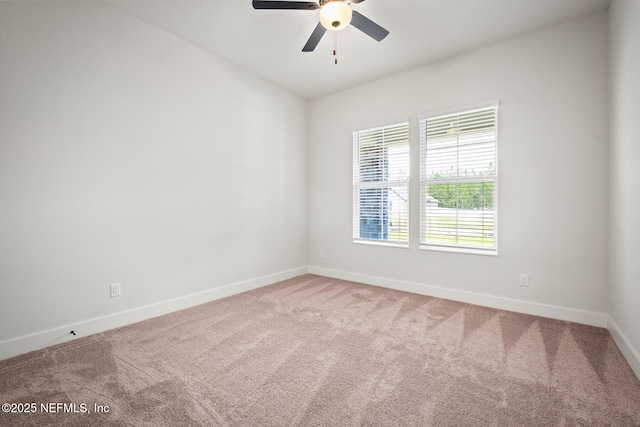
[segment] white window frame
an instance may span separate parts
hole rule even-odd
[[[420,249],[498,256],[498,121],[499,99],[449,110],[419,116],[420,144]],[[460,139],[458,128],[452,129],[456,139],[456,152],[455,156],[457,167],[456,175],[435,177],[427,175],[427,161],[429,153],[427,137],[429,121],[436,122],[455,117],[456,119],[467,114],[479,112],[486,110],[495,110],[494,139],[493,174],[467,175],[461,174],[460,159]],[[447,241],[429,238],[428,230],[433,230],[430,225],[436,211],[437,201],[432,199],[427,200],[427,185],[442,184],[455,184],[456,194],[461,183],[474,183],[491,182],[493,186],[492,209],[486,216],[493,222],[492,233],[492,246],[485,243],[477,244],[468,242],[477,238],[468,234],[478,233],[470,226],[466,228],[459,226],[464,219],[464,210],[457,207],[451,209],[454,213],[455,226],[447,228],[447,223],[443,223],[443,232],[451,233],[454,241]],[[479,240],[483,241],[488,234],[483,228]],[[477,221],[477,214],[470,212],[466,212],[473,216]],[[481,214],[482,222],[485,218],[484,210]]]
[[[410,127],[408,118],[385,125],[373,127],[352,129],[353,139],[353,242],[357,243],[401,247],[409,247],[409,197],[410,165]],[[361,190],[374,189],[383,190],[387,188],[391,188],[391,197],[396,198],[396,208],[391,201],[385,211],[388,226],[383,227],[384,231],[381,231],[381,238],[372,238],[363,236],[363,230],[361,204]],[[360,139],[370,137],[373,133],[383,131],[383,137],[378,141],[373,141],[385,148],[394,147],[397,152],[395,173],[390,167],[384,170],[392,175],[373,180],[361,177],[361,157],[368,156],[372,159],[370,152],[363,151]],[[399,138],[398,133],[406,133],[406,139],[400,136],[405,142],[394,142]],[[388,130],[391,134],[385,142],[384,132]],[[394,221],[400,225],[393,226]]]

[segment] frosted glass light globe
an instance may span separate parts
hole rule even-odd
[[[341,1],[330,1],[321,8],[319,14],[320,21],[323,26],[324,27],[329,30],[339,30],[349,25],[352,17],[352,11],[350,7]]]

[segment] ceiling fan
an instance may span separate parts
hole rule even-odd
[[[284,1],[262,0],[253,0],[253,5],[254,9],[280,9],[313,10],[319,9],[319,22],[302,50],[304,52],[308,52],[313,51],[327,30],[337,31],[351,24],[352,25],[377,41],[384,39],[390,32],[351,8],[350,3],[359,3],[365,0],[319,0],[319,2],[307,1]]]

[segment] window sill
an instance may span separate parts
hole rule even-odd
[[[421,250],[427,250],[434,251],[455,253],[476,255],[493,256],[498,256],[498,251],[496,250],[477,249],[445,246],[430,245],[426,245],[422,244],[419,248]]]
[[[359,244],[375,246],[393,247],[400,248],[409,248],[409,244],[407,243],[390,242],[382,241],[364,240],[358,239],[354,239],[352,243]]]

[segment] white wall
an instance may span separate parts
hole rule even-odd
[[[640,132],[637,125],[640,114],[640,29],[640,2],[633,0],[614,0],[609,10],[610,106],[610,134],[611,152],[610,161],[611,183],[611,250],[610,315],[612,322],[610,329],[616,341],[639,377],[640,373],[640,291],[640,192]]]
[[[607,14],[603,13],[528,35],[310,102],[309,263],[314,272],[488,305],[604,326],[606,322],[608,269],[608,223]],[[418,250],[419,163],[417,115],[499,98],[499,255],[495,257]],[[405,117],[410,117],[412,153],[410,249],[352,244],[352,127],[383,124]],[[529,273],[530,287],[518,286],[518,273]],[[319,259],[319,250],[324,250],[325,258]]]
[[[69,339],[67,326],[76,328],[78,336],[194,303],[218,294],[206,291],[237,283],[236,291],[306,271],[307,102],[250,75],[181,40],[99,2],[0,2],[0,357]],[[116,314],[204,291],[203,297],[122,317]],[[109,299],[108,285],[120,281],[123,296]],[[106,322],[88,321],[107,316]]]

